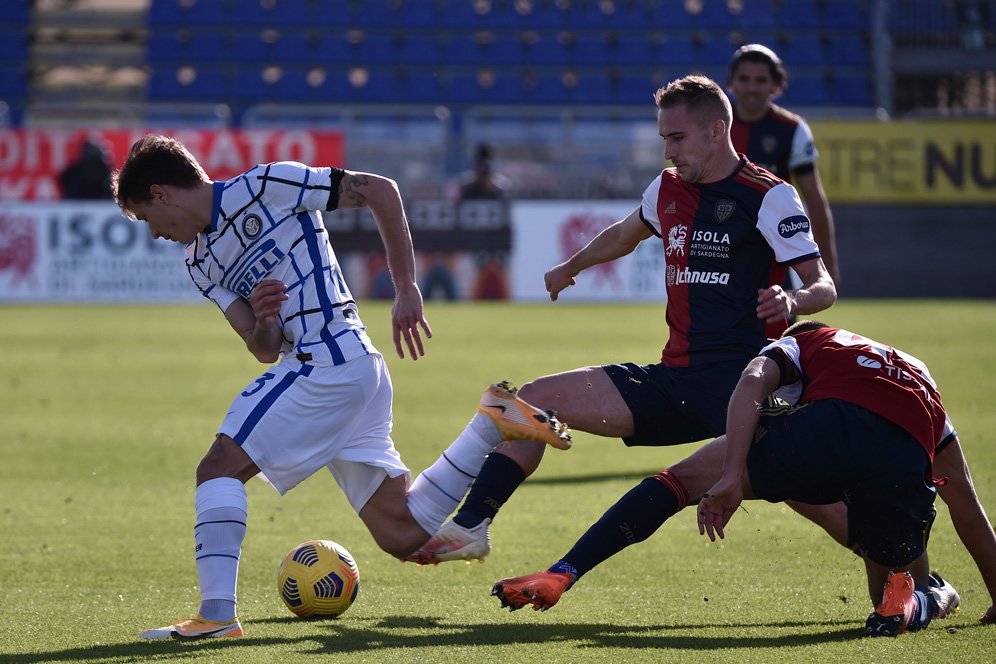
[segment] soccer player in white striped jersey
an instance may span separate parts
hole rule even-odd
[[[424,356],[423,336],[432,337],[416,278],[414,252],[401,197],[394,181],[380,175],[288,162],[261,164],[228,181],[212,181],[189,151],[176,139],[149,134],[136,142],[113,180],[115,198],[127,216],[147,222],[153,236],[186,244],[185,263],[195,286],[218,307],[258,361],[273,364],[235,397],[214,441],[196,469],[195,556],[202,600],[197,615],[140,634],[144,639],[237,637],[245,634],[236,615],[236,583],[241,546],[246,530],[247,501],[244,483],[261,472],[281,495],[324,467],[329,470],[383,551],[403,559],[424,544],[459,503],[489,452],[505,438],[525,437],[567,448],[570,434],[553,416],[528,405],[503,384],[485,389],[480,411],[440,458],[409,485],[410,474],[391,440],[393,392],[384,359],[369,338],[331,247],[320,210],[369,207],[382,238],[395,291],[392,319],[394,348],[400,358]]]

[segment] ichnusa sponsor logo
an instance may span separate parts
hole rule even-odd
[[[674,265],[666,267],[666,281],[669,286],[685,284],[714,284],[725,285],[729,283],[730,273],[705,271],[694,271],[687,268],[678,269]]]
[[[805,233],[809,232],[810,226],[808,218],[801,215],[797,215],[782,220],[778,225],[778,230],[780,235],[785,238],[789,238],[799,233]]]

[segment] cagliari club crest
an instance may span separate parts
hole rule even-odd
[[[715,217],[718,223],[723,223],[731,217],[735,209],[735,201],[725,199],[717,202],[715,209]]]
[[[769,154],[773,153],[777,146],[778,142],[777,137],[769,135],[762,136],[761,143],[762,149]]]

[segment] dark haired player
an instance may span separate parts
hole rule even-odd
[[[395,181],[379,175],[285,161],[257,165],[229,181],[212,181],[191,153],[177,139],[149,134],[136,142],[113,182],[115,198],[126,215],[147,221],[153,236],[186,244],[185,263],[194,284],[220,311],[254,357],[269,367],[235,396],[213,442],[196,468],[194,540],[201,601],[197,614],[141,633],[143,639],[233,638],[245,635],[236,614],[236,582],[248,511],[245,482],[261,473],[281,495],[324,468],[330,472],[382,551],[403,559],[434,534],[457,505],[489,451],[506,437],[536,436],[563,449],[571,444],[566,430],[501,384],[485,389],[480,412],[437,461],[410,483],[410,473],[391,441],[393,389],[387,365],[367,333],[331,245],[320,211],[368,207],[381,234],[396,295],[392,311],[393,340],[398,357],[424,355],[422,332],[431,337],[416,279],[413,249],[402,200]]]
[[[667,519],[691,503],[698,502],[699,532],[724,537],[726,526],[744,498],[778,502],[790,499],[814,504],[847,503],[848,545],[865,560],[870,596],[875,609],[866,622],[867,635],[892,635],[924,628],[934,618],[943,618],[961,602],[956,590],[929,569],[925,545],[935,514],[933,503],[936,490],[947,503],[958,532],[996,601],[996,535],[977,497],[956,434],[942,404],[940,394],[924,363],[906,353],[853,333],[806,320],[789,328],[781,339],[766,346],[746,367],[730,399],[725,435],[632,489],[596,522],[561,560],[544,572],[498,581],[492,592],[513,610],[530,603],[537,609],[549,608],[584,574],[625,547],[649,538]],[[996,605],[993,601],[981,622],[996,621]]]
[[[789,76],[781,60],[774,51],[760,44],[748,44],[739,48],[731,58],[727,88],[732,95],[733,123],[731,134],[734,147],[759,166],[792,183],[800,194],[812,224],[812,231],[828,271],[837,284],[840,278],[833,219],[822,185],[816,163],[818,155],[811,130],[804,119],[773,102],[788,86]]]

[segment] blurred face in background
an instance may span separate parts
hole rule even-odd
[[[727,89],[733,97],[733,104],[739,117],[749,121],[759,119],[766,111],[771,100],[781,92],[781,86],[775,82],[772,76],[770,67],[766,64],[758,62],[742,61],[736,67],[727,85]]]

